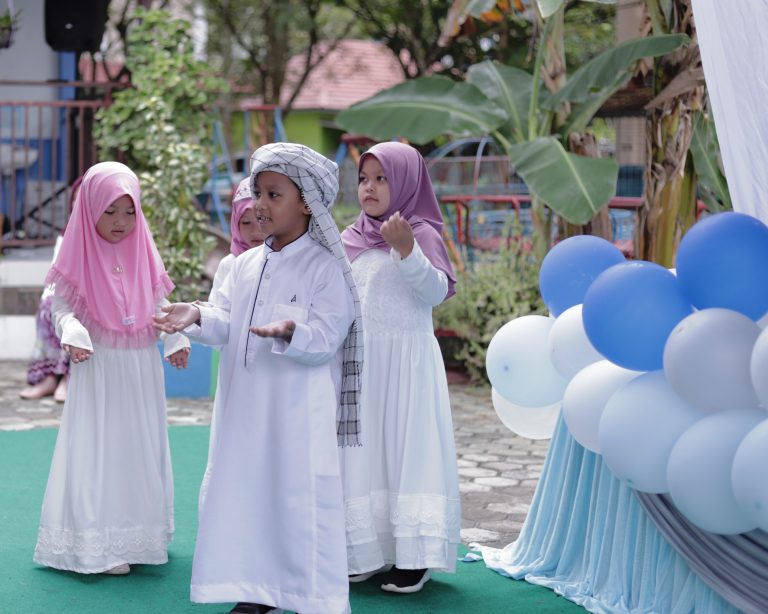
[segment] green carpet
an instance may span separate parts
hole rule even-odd
[[[229,611],[226,605],[194,605],[189,602],[189,584],[196,526],[197,493],[205,464],[209,429],[202,427],[171,427],[170,434],[175,480],[176,535],[169,552],[170,563],[159,566],[136,566],[129,576],[82,575],[39,567],[32,562],[40,509],[57,430],[51,429],[17,432],[0,432],[0,609],[3,614],[74,613],[80,614],[165,613],[211,613]],[[395,595],[382,593],[374,581],[352,586],[351,602],[354,613],[383,613],[481,612],[485,613],[584,612],[581,608],[543,588],[504,578],[489,570],[481,563],[459,564],[457,574],[436,574],[420,593],[413,595]]]

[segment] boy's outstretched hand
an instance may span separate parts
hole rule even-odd
[[[399,253],[401,258],[404,259],[408,257],[413,249],[414,241],[413,231],[409,223],[396,211],[390,218],[381,225],[380,230],[381,235],[387,243]]]
[[[285,339],[289,344],[296,327],[295,321],[290,320],[279,321],[273,322],[261,327],[251,327],[250,331],[255,334],[262,337],[276,337]]]
[[[70,355],[70,360],[74,363],[79,363],[88,360],[94,351],[65,344],[61,347]]]
[[[169,355],[166,359],[171,365],[178,369],[185,369],[188,365],[189,355],[191,352],[191,348],[185,347]]]
[[[200,319],[200,311],[196,306],[188,303],[173,303],[173,304],[161,307],[161,310],[167,314],[163,316],[153,316],[153,320],[155,328],[166,333],[174,333],[182,330]]]

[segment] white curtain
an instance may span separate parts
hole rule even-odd
[[[725,171],[733,204],[734,210],[752,215],[768,224],[768,33],[768,0],[740,0],[729,2],[718,0],[692,0],[695,22],[706,82],[711,103]]]

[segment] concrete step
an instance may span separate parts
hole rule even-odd
[[[50,267],[52,256],[52,248],[41,250],[9,250],[8,255],[0,260],[0,340],[0,359],[28,360],[31,355],[35,341],[35,316],[44,284],[44,279]]]

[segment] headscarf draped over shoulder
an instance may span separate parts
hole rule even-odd
[[[251,158],[251,191],[255,194],[255,184],[258,173],[269,171],[288,176],[299,189],[303,200],[311,212],[309,235],[334,255],[342,268],[346,281],[354,300],[355,319],[345,340],[342,374],[342,387],[337,416],[337,438],[340,446],[361,445],[360,394],[363,351],[362,317],[360,304],[349,261],[346,255],[336,223],[330,212],[339,189],[338,176],[338,166],[332,161],[306,146],[292,143],[273,143],[261,147],[254,152]]]

